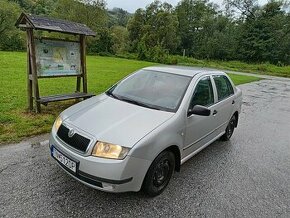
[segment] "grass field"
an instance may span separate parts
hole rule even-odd
[[[184,58],[180,56],[176,56],[176,60],[177,59],[179,64],[182,65],[191,66],[208,67],[212,68],[228,70],[233,71],[253,73],[258,74],[275,76],[284,77],[290,78],[290,66],[278,66],[271,64],[267,63],[257,64],[249,64],[244,62],[238,61],[225,61],[203,60],[199,60],[192,58],[188,58],[186,57]]]
[[[16,52],[0,52],[0,74],[1,78],[0,87],[0,144],[11,142],[16,142],[26,137],[49,132],[54,120],[61,111],[75,102],[75,101],[56,103],[51,103],[46,107],[42,106],[43,112],[42,114],[27,113],[26,70],[26,53]],[[88,80],[88,88],[90,93],[98,94],[102,92],[119,80],[135,70],[148,66],[156,65],[154,63],[107,57],[87,56]],[[60,79],[48,79],[40,80],[40,94],[43,96],[47,95],[71,93],[75,90],[76,78],[62,78]],[[259,80],[259,78],[248,76],[230,75],[236,85],[251,82]]]

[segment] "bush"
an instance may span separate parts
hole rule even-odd
[[[15,33],[10,35],[2,35],[0,42],[0,48],[1,50],[10,51],[23,51],[26,49],[26,45],[25,40],[22,36],[21,38],[21,34],[15,31]]]
[[[137,56],[139,60],[144,60],[153,62],[158,63],[164,64],[175,65],[178,63],[178,59],[174,56],[170,56],[169,53],[169,51],[165,49],[159,44],[155,46],[148,48],[143,40],[138,45],[138,52]]]
[[[98,52],[100,53],[96,53],[100,56],[109,57],[113,57],[114,55],[108,52]]]
[[[148,49],[147,54],[147,59],[154,62],[161,63],[166,63],[167,60],[169,56],[169,52],[168,52],[159,45],[157,45],[152,48]]]
[[[180,62],[178,62],[178,58],[174,56],[168,56],[166,59],[165,63],[164,64],[172,65],[176,65]]]
[[[121,54],[117,54],[114,56],[121,58],[130,59],[133,60],[131,59],[135,60],[138,59],[138,55],[135,53],[123,53]]]

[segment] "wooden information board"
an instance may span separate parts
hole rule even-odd
[[[35,39],[36,53],[37,76],[40,77],[44,76],[46,77],[53,76],[81,75],[80,46],[80,42],[72,42],[56,40],[46,39],[41,39],[43,40]]]
[[[41,104],[46,105],[51,102],[73,99],[86,99],[95,95],[87,93],[86,50],[86,46],[85,42],[86,36],[95,36],[96,34],[89,28],[86,25],[69,21],[52,18],[43,17],[36,15],[22,13],[16,23],[16,26],[26,31],[27,35],[27,85],[28,107],[31,112],[34,108],[33,106],[35,103],[37,113],[41,113]],[[40,96],[38,81],[38,79],[47,78],[55,78],[58,77],[77,77],[75,93],[66,94],[62,94],[51,96]],[[71,34],[75,36],[79,36],[79,40],[72,41],[72,40],[49,38],[38,38],[34,37],[34,30],[38,30],[52,32],[58,32],[64,34]],[[83,90],[81,91],[81,84]]]

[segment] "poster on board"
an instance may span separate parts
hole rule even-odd
[[[81,74],[80,48],[80,43],[76,42],[59,41],[55,40],[43,39],[35,39],[36,50],[36,54],[37,74],[39,77],[43,76],[47,77],[48,76],[58,76],[77,75]]]

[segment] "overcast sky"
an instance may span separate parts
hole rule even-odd
[[[152,0],[106,0],[108,9],[111,9],[115,7],[123,8],[124,9],[130,12],[134,12],[137,8],[146,8],[144,7],[154,1]],[[168,0],[166,2],[173,4],[171,5],[176,5],[179,0]],[[218,4],[222,4],[223,0],[210,0],[213,2]],[[267,0],[259,0],[259,4],[263,4],[267,2]]]

